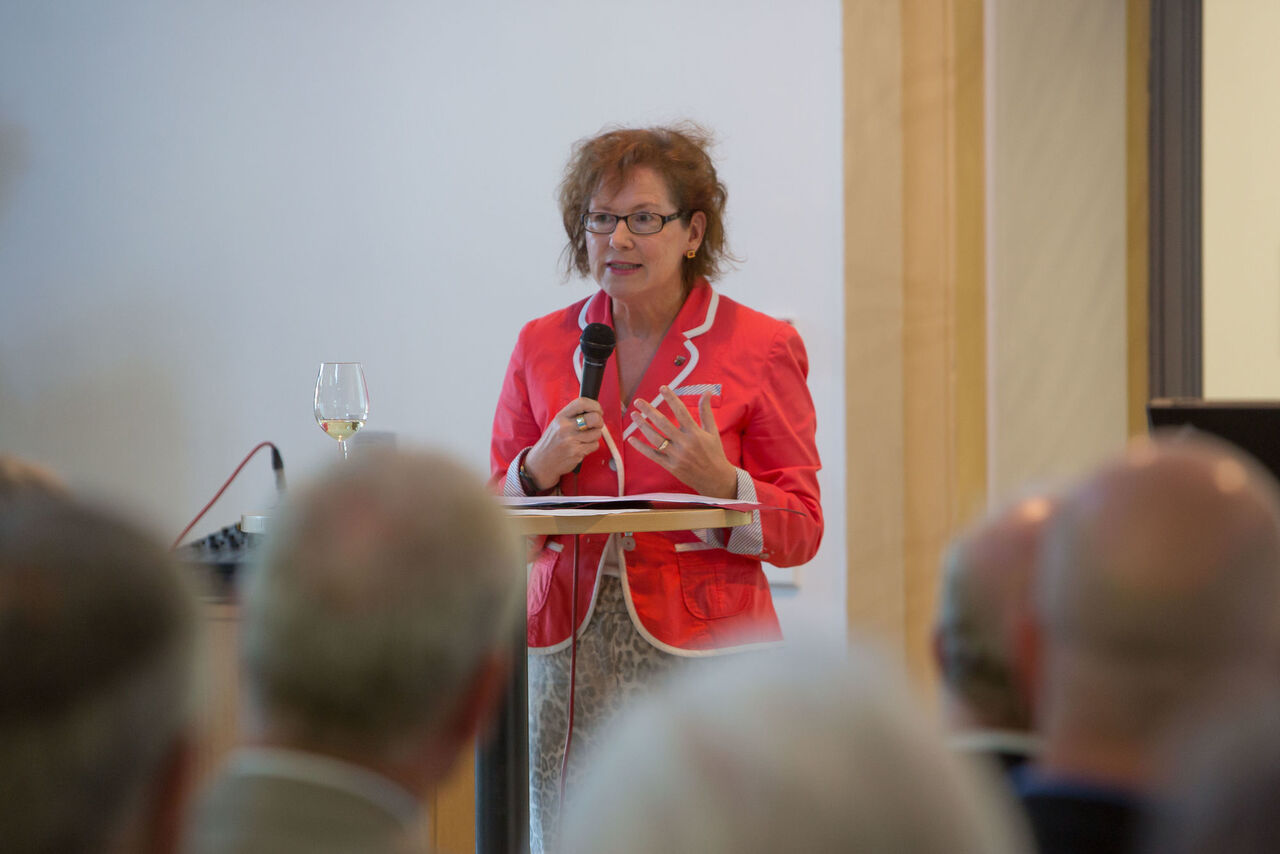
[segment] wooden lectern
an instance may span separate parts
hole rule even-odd
[[[475,851],[479,854],[527,854],[528,819],[527,652],[523,621],[514,649],[514,665],[507,696],[500,709],[492,737],[476,749]],[[734,527],[750,523],[751,511],[701,504],[647,508],[612,509],[608,503],[588,508],[558,507],[531,507],[510,510],[514,526],[524,535],[630,533]],[[645,496],[630,496],[630,500],[643,500]]]

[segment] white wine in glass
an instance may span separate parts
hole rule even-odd
[[[345,460],[348,455],[346,440],[355,434],[367,422],[369,407],[369,397],[361,362],[323,362],[320,367],[316,382],[314,400],[316,421],[324,432],[338,441]]]

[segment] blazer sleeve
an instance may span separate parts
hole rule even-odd
[[[527,375],[526,356],[530,326],[526,324],[518,337],[507,367],[494,418],[491,442],[491,487],[505,495],[522,495],[523,491],[518,480],[518,462],[521,452],[535,443],[543,430],[536,420]]]
[[[762,372],[761,385],[741,440],[741,468],[750,475],[756,500],[775,509],[759,512],[759,530],[734,529],[727,544],[728,550],[738,552],[748,543],[759,548],[758,558],[781,567],[803,564],[816,555],[824,529],[817,473],[821,466],[815,440],[816,415],[807,385],[808,359],[802,340],[791,325],[781,324],[771,343]]]

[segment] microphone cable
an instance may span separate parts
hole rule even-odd
[[[580,336],[579,349],[583,358],[580,391],[580,397],[598,400],[606,363],[616,347],[616,332],[610,325],[594,322],[586,325]],[[577,624],[579,553],[580,534],[574,533],[571,590],[571,655],[566,736],[560,774],[560,802],[556,825],[563,814],[567,773],[571,750],[576,702],[576,658],[578,634]],[[578,478],[584,460],[580,460],[572,471],[572,494],[580,495]],[[599,585],[599,565],[596,570],[596,584]]]
[[[557,814],[557,826],[564,814],[567,772],[570,756],[573,734],[576,701],[576,658],[578,635],[577,619],[578,597],[579,549],[580,534],[576,532],[573,536],[573,550],[571,588],[571,645],[570,674],[566,736],[563,752],[560,776],[559,807]],[[572,487],[572,494],[579,495],[577,471],[574,472]]]
[[[265,447],[270,447],[272,452],[272,468],[274,472],[278,491],[283,492],[285,488],[284,471],[283,461],[279,451],[275,444],[269,441],[263,441],[254,447],[245,457],[213,497],[182,531],[171,546],[170,551],[176,550],[181,543],[183,539],[217,501],[240,473],[252,457],[260,450]]]

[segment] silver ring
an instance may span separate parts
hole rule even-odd
[[[664,452],[667,447],[671,444],[670,439],[666,439],[664,438],[663,442],[655,450],[660,453]]]
[[[589,429],[586,419],[585,413],[580,413],[574,418],[577,425],[577,429],[580,433]]]

